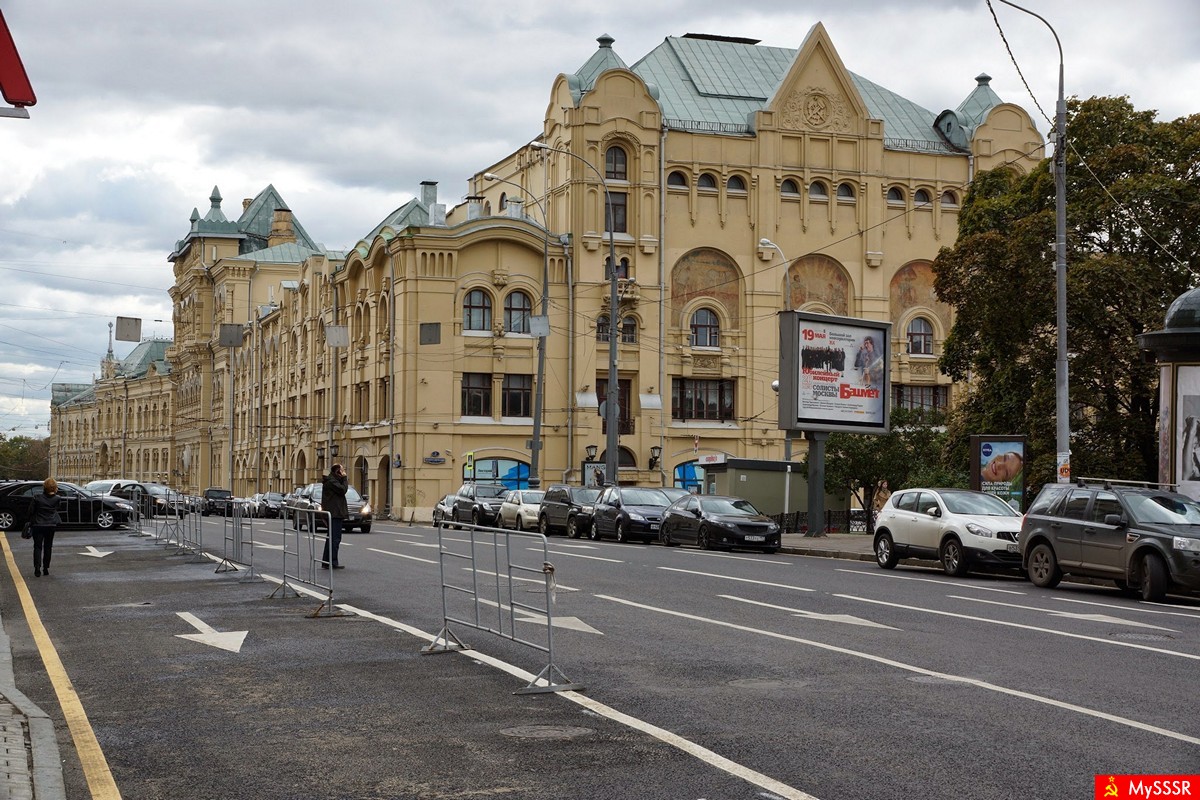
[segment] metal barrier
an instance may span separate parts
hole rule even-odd
[[[254,566],[254,542],[252,517],[248,514],[245,505],[230,499],[228,513],[223,516],[223,541],[222,558],[214,572],[220,573],[231,571],[239,571],[242,567],[246,567],[246,574],[241,578],[241,582],[261,581],[263,579]]]
[[[281,597],[302,596],[290,583],[302,583],[325,592],[327,598],[308,616],[312,617],[331,616],[347,616],[346,612],[336,608],[334,601],[334,568],[322,561],[318,542],[323,550],[326,544],[332,547],[329,537],[331,515],[327,512],[296,506],[284,505],[280,518],[283,524],[284,543],[283,552],[283,577],[278,587],[268,597],[273,598],[282,592]],[[317,523],[322,520],[326,530],[323,536],[317,531]]]
[[[548,558],[548,538],[540,533],[530,533],[456,523],[457,533],[469,538],[464,539],[446,537],[447,525],[439,523],[437,527],[443,610],[443,627],[433,642],[421,650],[425,655],[469,649],[450,629],[450,622],[494,634],[547,653],[547,666],[525,687],[515,694],[542,693],[585,689],[583,685],[570,682],[554,662],[552,610],[555,602],[555,570]],[[513,584],[523,581],[542,583],[544,587],[544,606],[533,606],[518,601],[514,595]],[[516,623],[540,623],[544,621],[545,642],[527,640],[517,635]],[[520,563],[521,558],[529,559],[526,545],[541,545],[541,563],[536,566]],[[466,600],[466,614],[456,617],[451,609],[451,600]],[[453,578],[459,573],[452,568],[462,564],[469,575],[464,581],[452,581],[447,569],[449,564]],[[478,552],[481,547],[491,547],[491,562]],[[482,592],[494,590],[495,600],[486,599]],[[502,564],[500,552],[503,548],[505,554]],[[540,580],[523,576],[538,575]]]

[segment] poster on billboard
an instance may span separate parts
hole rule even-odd
[[[781,315],[780,370],[780,427],[796,431],[843,431],[865,433],[887,433],[890,419],[890,323],[805,312],[790,311]]]
[[[1027,460],[1025,436],[999,436],[971,435],[971,480],[973,489],[994,495],[1003,500],[1019,513],[1024,511],[1024,498],[1025,492],[1024,467]]]
[[[1181,365],[1176,367],[1174,386],[1174,401],[1170,416],[1173,424],[1174,482],[1178,487],[1178,491],[1194,498],[1200,497],[1200,366]]]
[[[581,465],[581,471],[583,478],[583,486],[593,488],[601,488],[606,485],[605,472],[606,463],[602,462],[583,462]]]

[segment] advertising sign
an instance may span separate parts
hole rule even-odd
[[[1178,491],[1194,498],[1200,496],[1200,366],[1181,365],[1176,368],[1173,408],[1170,413],[1174,444],[1174,483],[1178,484]]]
[[[781,314],[779,427],[795,431],[843,431],[863,433],[887,433],[890,420],[890,323],[820,314],[792,311]]]
[[[605,474],[605,462],[583,462],[581,466],[581,470],[583,477],[583,485],[586,487],[597,488],[601,488],[606,485]]]
[[[971,440],[971,481],[973,489],[995,495],[1006,502],[1017,512],[1023,512],[1025,491],[1024,468],[1027,458],[1025,436],[994,436],[972,435]]]

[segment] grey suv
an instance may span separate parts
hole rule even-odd
[[[564,532],[571,538],[578,538],[589,533],[592,526],[593,506],[600,494],[601,489],[564,485],[552,485],[547,489],[539,507],[538,526],[541,533],[547,536],[555,532]]]
[[[1046,588],[1057,586],[1064,574],[1113,580],[1121,590],[1138,590],[1144,600],[1162,602],[1169,591],[1200,591],[1200,504],[1190,498],[1152,484],[1081,479],[1075,484],[1046,484],[1026,513],[1020,539],[1022,563],[1034,585]]]

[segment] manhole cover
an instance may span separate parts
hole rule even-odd
[[[907,679],[913,682],[927,684],[954,684],[959,682],[954,680],[937,676],[925,676],[923,675],[910,677]]]
[[[728,685],[739,688],[758,689],[798,688],[808,685],[808,681],[796,679],[745,678],[729,681]]]
[[[1149,633],[1127,632],[1109,634],[1114,638],[1126,640],[1143,641],[1173,641],[1173,637],[1166,635]]]
[[[503,735],[519,738],[544,739],[569,739],[588,735],[595,732],[591,729],[572,726],[540,725],[529,725],[500,729]]]

